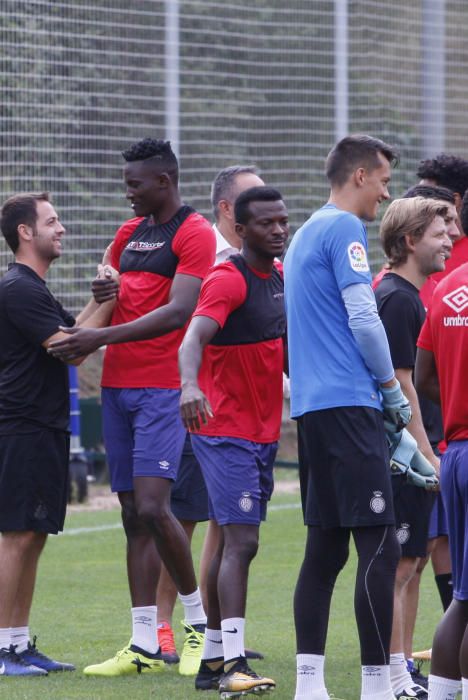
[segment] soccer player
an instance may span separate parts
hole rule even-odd
[[[49,265],[62,254],[62,241],[65,231],[47,193],[13,195],[3,204],[0,221],[1,230],[16,259],[0,282],[0,492],[0,667],[0,674],[7,676],[35,676],[57,671],[74,670],[74,665],[57,661],[40,652],[30,637],[29,620],[39,559],[49,534],[56,534],[63,529],[68,490],[69,430],[69,401],[68,368],[47,353],[50,341],[64,337],[59,326],[73,326],[75,320],[49,292],[45,280]],[[109,322],[114,301],[99,305],[92,300],[76,319],[78,325],[103,325]]]
[[[433,295],[432,302],[419,338],[415,375],[416,388],[432,400],[441,404],[445,439],[448,445],[441,459],[441,491],[447,517],[453,580],[453,599],[437,628],[433,643],[429,693],[429,700],[452,700],[456,697],[462,677],[464,700],[468,700],[468,559],[466,555],[467,548],[468,478],[468,405],[466,399],[466,368],[468,361],[468,338],[466,330],[468,323],[468,263],[464,263],[439,283]]]
[[[331,598],[336,577],[348,558],[350,534],[354,539],[358,555],[355,601],[355,610],[361,646],[362,674],[361,700],[393,700],[389,667],[389,651],[392,617],[394,577],[401,550],[395,532],[388,455],[382,408],[396,431],[410,420],[410,408],[395,377],[385,331],[378,316],[367,258],[367,236],[363,221],[375,220],[380,203],[389,198],[388,186],[396,151],[380,140],[363,134],[343,138],[328,154],[325,171],[331,186],[330,200],[297,231],[285,257],[285,297],[287,313],[292,417],[298,420],[299,461],[304,518],[308,529],[305,556],[296,588],[294,606],[297,643],[297,682],[295,700],[329,700],[324,678],[324,654]]]
[[[240,193],[251,187],[265,185],[254,165],[233,165],[225,168],[218,172],[213,182],[211,190],[211,201],[215,223],[213,227],[216,238],[216,253],[215,264],[225,261],[229,255],[239,253],[242,243],[235,230],[234,203]],[[197,522],[208,520],[208,496],[200,467],[193,453],[189,434],[187,436],[178,475],[171,492],[171,508],[186,532],[190,542]],[[164,565],[161,572],[157,593],[158,619],[158,637],[163,658],[168,663],[177,663],[179,659],[175,645],[173,631],[171,626],[173,610],[177,596],[177,590]],[[205,609],[207,605],[207,583],[209,567],[218,547],[220,533],[218,525],[214,520],[209,520],[201,558],[199,584]],[[199,660],[197,647],[193,646],[191,636],[186,636],[182,657],[186,666],[188,658],[194,658],[193,673],[198,672]],[[246,658],[262,658],[263,654],[246,648]]]
[[[376,289],[377,307],[387,335],[395,374],[411,406],[412,418],[407,428],[417,442],[419,449],[438,472],[440,460],[434,453],[425,429],[424,404],[420,406],[413,382],[417,338],[425,317],[425,311],[418,293],[429,275],[444,268],[446,256],[452,245],[446,227],[447,207],[442,201],[415,197],[392,201],[384,216],[380,228],[381,242],[391,268]],[[397,531],[402,553],[396,572],[390,663],[390,672],[393,690],[397,698],[406,697],[428,698],[426,688],[414,682],[405,662],[410,657],[412,649],[405,649],[404,628],[408,585],[416,573],[420,560],[426,558],[429,520],[434,496],[424,489],[407,482],[406,474],[393,474],[392,479],[393,501]]]
[[[222,698],[267,691],[275,687],[274,681],[256,674],[247,665],[244,646],[245,609],[249,566],[257,551],[260,521],[265,518],[267,502],[273,490],[273,467],[281,423],[285,322],[282,278],[274,259],[283,253],[289,231],[287,211],[279,191],[268,187],[254,187],[242,193],[235,202],[236,232],[242,240],[242,252],[214,268],[203,283],[199,302],[179,353],[182,386],[181,411],[185,425],[192,431],[192,444],[205,478],[210,499],[211,514],[222,530],[220,545],[209,574],[208,619],[203,658],[195,684],[198,689],[218,688]]]
[[[64,342],[53,345],[58,356],[73,357],[106,344],[102,382],[103,432],[113,491],[117,492],[122,508],[122,519],[127,539],[127,566],[132,608],[132,642],[113,658],[85,668],[85,674],[105,676],[156,672],[164,666],[157,642],[157,613],[155,601],[160,568],[159,554],[176,585],[185,613],[184,624],[192,646],[201,653],[206,618],[196,581],[188,538],[170,509],[171,483],[176,479],[186,435],[179,411],[180,380],[177,364],[177,351],[198,298],[201,282],[214,260],[215,238],[209,222],[181,201],[178,185],[178,162],[168,142],[144,138],[122,153],[126,163],[124,173],[127,194],[136,216],[119,227],[111,248],[111,263],[120,273],[120,289],[110,328],[97,331],[79,331]],[[189,662],[188,675],[193,672]]]

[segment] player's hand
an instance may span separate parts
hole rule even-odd
[[[119,278],[119,273],[109,265],[105,265],[99,264],[97,270],[97,275],[92,284],[92,291],[95,301],[99,304],[115,299],[118,295],[120,283]]]
[[[439,490],[439,479],[435,468],[418,449],[414,454],[411,460],[407,474],[407,478],[408,482],[415,485],[426,489],[427,490]]]
[[[399,381],[395,380],[395,384],[390,387],[380,387],[383,399],[383,413],[385,425],[387,431],[399,432],[411,421],[411,410],[409,402],[402,392]]]
[[[51,342],[47,350],[48,353],[65,362],[68,362],[87,355],[93,352],[103,344],[101,330],[103,329],[71,327],[73,328],[63,327],[59,327],[60,331],[67,334],[68,338]]]
[[[206,424],[213,414],[209,401],[197,385],[193,384],[188,384],[182,387],[180,402],[180,408],[182,420],[186,428],[191,431],[195,431],[199,430],[202,424]]]

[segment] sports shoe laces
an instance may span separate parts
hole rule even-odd
[[[46,660],[49,661],[48,657],[38,650],[36,644],[37,637],[36,634],[33,638],[32,644],[28,640],[28,648],[27,646],[28,651],[33,652],[36,657],[40,659]]]
[[[190,625],[183,624],[187,633],[184,642],[184,654],[189,655],[198,655],[201,646],[204,642],[204,633],[200,632],[195,629]]]
[[[168,624],[164,624],[164,625],[158,628],[158,639],[161,650],[165,653],[176,653],[176,647],[172,628]]]
[[[18,665],[28,667],[31,665],[23,659],[16,651],[17,645],[10,644],[9,649],[0,649],[0,653],[3,652],[3,655],[9,657],[11,661]]]

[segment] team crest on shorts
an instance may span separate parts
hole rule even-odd
[[[403,545],[407,543],[410,538],[410,525],[407,523],[402,523],[400,528],[397,529],[396,534],[398,540],[401,545]]]
[[[250,492],[243,492],[241,497],[239,500],[239,506],[241,510],[247,513],[251,512],[253,508],[253,503]]]
[[[386,505],[385,499],[380,491],[374,491],[373,496],[370,501],[370,507],[373,512],[379,514],[385,511]]]

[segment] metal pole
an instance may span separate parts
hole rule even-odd
[[[422,49],[421,53],[422,67],[422,117],[421,121],[422,135],[422,157],[427,158],[445,150],[445,77],[445,0],[422,0]]]
[[[335,138],[337,142],[349,133],[349,87],[348,64],[348,0],[335,0],[334,21],[334,36],[335,40],[334,45],[335,69]]]
[[[179,74],[179,0],[166,0],[165,29],[165,122],[166,138],[171,141],[172,148],[177,158],[179,157],[180,135],[180,97]]]

